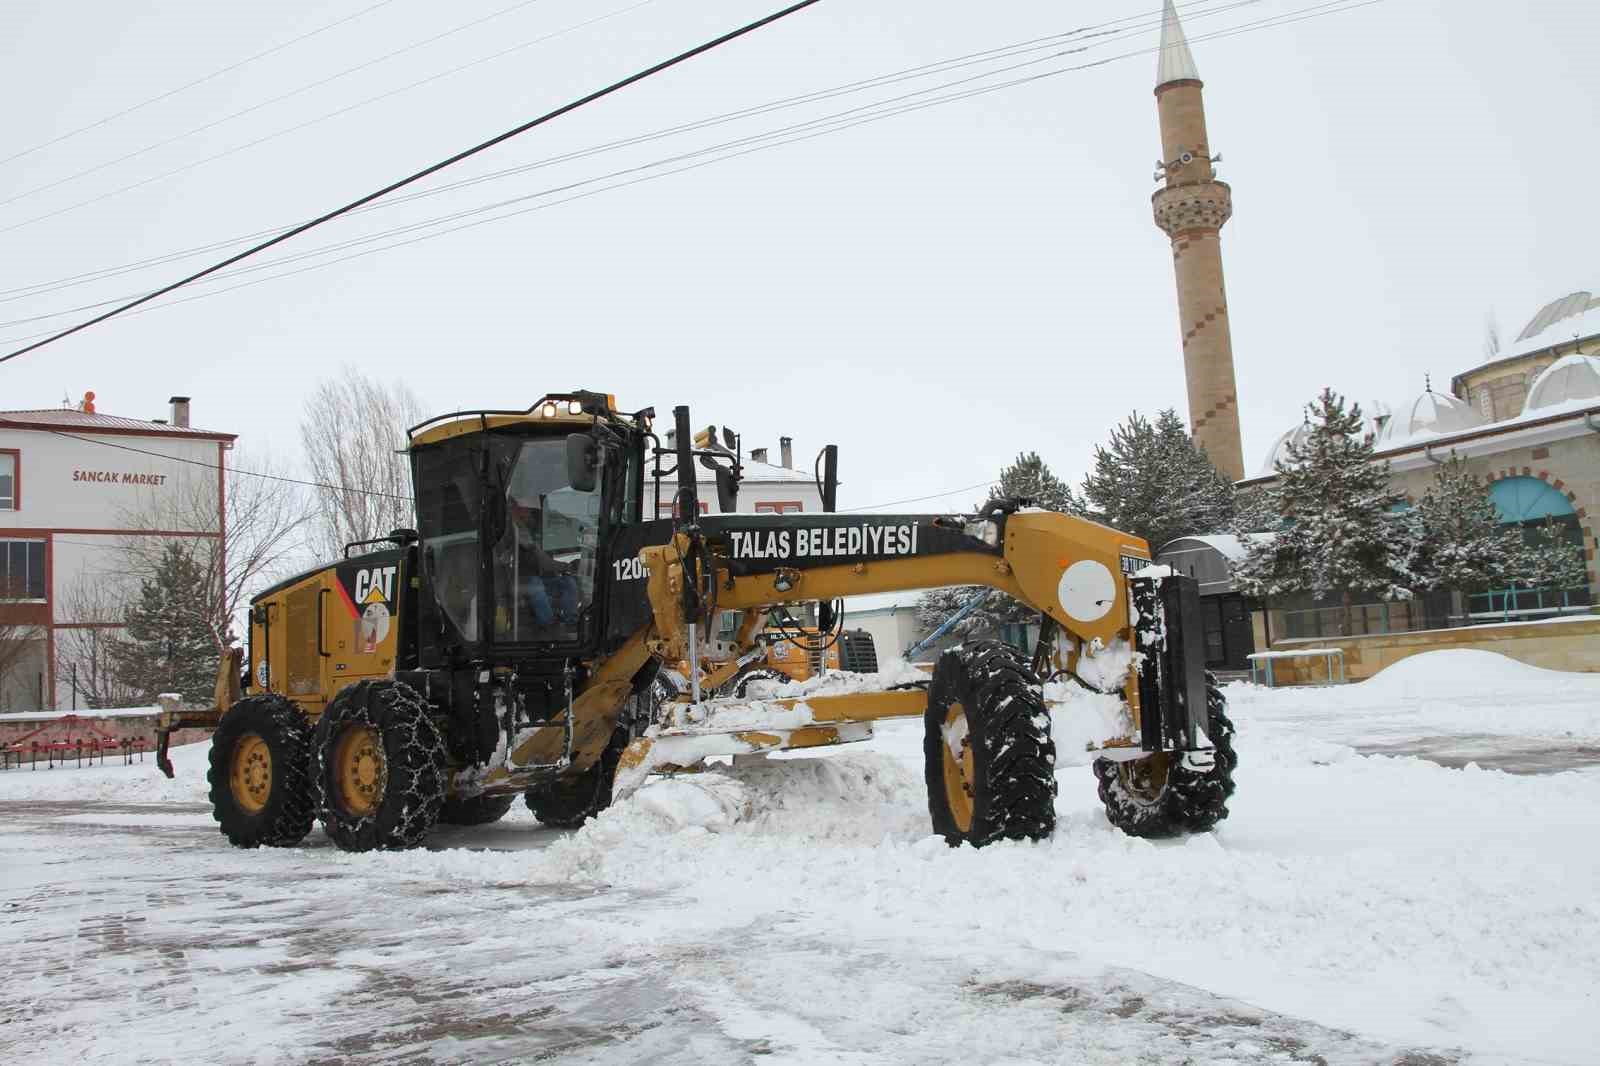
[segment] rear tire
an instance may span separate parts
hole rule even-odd
[[[394,681],[361,681],[338,692],[324,710],[313,737],[313,780],[317,798],[317,814],[330,838],[344,851],[417,847],[438,819],[445,802],[449,762],[445,746],[426,701],[411,687]]]
[[[1180,757],[1164,752],[1127,763],[1097,758],[1093,767],[1099,782],[1098,791],[1109,821],[1128,835],[1145,838],[1165,838],[1208,831],[1228,816],[1227,801],[1236,789],[1233,776],[1238,760],[1233,744],[1234,727],[1226,714],[1226,702],[1213,679],[1207,676],[1208,734],[1216,753],[1213,769],[1201,773],[1182,766]]]
[[[934,830],[953,846],[968,842],[977,848],[1002,839],[1041,839],[1052,834],[1055,824],[1055,751],[1048,716],[1031,669],[1017,651],[996,641],[971,642],[944,652],[934,670],[925,717],[925,765],[929,807]]]
[[[468,799],[450,798],[444,802],[438,821],[443,824],[459,826],[473,826],[490,824],[498,821],[508,813],[516,798],[515,794],[503,795],[480,795]]]
[[[313,799],[309,779],[311,727],[301,709],[285,697],[269,693],[240,699],[222,717],[210,743],[208,779],[213,813],[222,834],[236,847],[251,848],[262,846],[291,847],[300,843],[313,825]]]
[[[578,775],[555,780],[526,790],[525,803],[539,821],[546,825],[559,828],[576,828],[610,806],[618,761],[630,738],[625,730],[619,730],[600,757],[595,763]]]

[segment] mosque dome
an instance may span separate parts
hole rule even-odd
[[[1266,456],[1265,462],[1260,472],[1261,477],[1277,473],[1277,466],[1280,462],[1287,463],[1289,459],[1289,450],[1292,445],[1302,444],[1310,434],[1311,428],[1308,422],[1303,422],[1279,436]]]
[[[1437,393],[1429,387],[1409,403],[1400,405],[1386,422],[1378,439],[1379,445],[1399,441],[1420,435],[1444,435],[1473,429],[1487,424],[1484,418],[1470,405],[1452,395]]]
[[[1568,402],[1600,398],[1600,358],[1573,353],[1560,358],[1543,371],[1530,387],[1523,413],[1531,413],[1539,409],[1555,407]]]

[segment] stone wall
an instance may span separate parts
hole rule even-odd
[[[1503,624],[1356,637],[1278,641],[1273,651],[1291,651],[1309,648],[1341,648],[1344,654],[1346,676],[1349,681],[1365,680],[1392,663],[1416,654],[1446,648],[1469,648],[1500,653],[1521,662],[1548,669],[1581,672],[1600,672],[1600,615],[1558,621]],[[1324,683],[1326,667],[1321,659],[1274,659],[1274,680],[1278,686]]]

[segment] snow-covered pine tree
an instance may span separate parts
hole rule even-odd
[[[1108,446],[1096,446],[1094,469],[1083,482],[1083,492],[1097,519],[1145,539],[1153,550],[1182,535],[1218,532],[1232,527],[1235,513],[1234,486],[1215,469],[1204,450],[1197,446],[1174,409],[1161,411],[1153,425],[1135,410],[1123,423],[1113,428]]]
[[[1522,546],[1515,564],[1515,575],[1508,583],[1527,588],[1541,588],[1562,591],[1583,587],[1587,582],[1587,564],[1583,550],[1569,539],[1568,531],[1551,517],[1538,527],[1530,541]]]
[[[958,623],[951,632],[959,640],[996,635],[1004,625],[1033,621],[1034,614],[1003,593],[978,586],[956,586],[927,590],[919,599],[917,609],[919,626],[929,633],[954,615],[981,591],[987,593],[983,604]],[[1056,476],[1038,454],[1032,451],[1021,454],[1001,472],[998,486],[991,495],[996,498],[1027,498],[1034,507],[1062,513],[1083,514],[1085,508],[1067,483]],[[905,649],[892,649],[896,655]]]
[[[1436,469],[1433,483],[1414,509],[1415,549],[1411,567],[1421,588],[1451,591],[1453,615],[1463,611],[1461,597],[1492,587],[1504,587],[1516,581],[1527,557],[1519,531],[1503,524],[1499,514],[1480,481],[1468,471],[1466,461],[1452,452],[1450,459]]]
[[[212,697],[218,662],[214,636],[216,620],[210,617],[213,602],[204,569],[180,544],[168,543],[154,571],[141,582],[140,593],[124,614],[124,633],[111,644],[109,653],[118,683],[150,703],[161,693],[176,692],[186,701],[205,701]]]
[[[1377,595],[1386,599],[1408,599],[1414,579],[1408,568],[1412,549],[1405,522],[1396,520],[1390,509],[1403,498],[1390,487],[1389,464],[1375,461],[1373,443],[1363,435],[1359,404],[1346,410],[1343,397],[1326,388],[1308,408],[1309,433],[1302,442],[1289,444],[1286,460],[1277,464],[1277,481],[1268,492],[1272,509],[1291,523],[1269,541],[1249,542],[1245,558],[1234,567],[1239,590],[1256,598],[1306,592],[1319,596],[1340,596],[1347,615],[1356,595]]]

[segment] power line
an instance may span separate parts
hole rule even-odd
[[[165,147],[272,105],[295,97],[407,53],[424,47],[532,5],[541,0],[520,0],[516,3],[343,70],[170,137],[47,183],[0,200],[0,208]]]
[[[142,314],[280,279],[522,215],[781,146],[796,143],[889,118],[1056,76],[1154,52],[1159,48],[1145,48],[1080,64],[1036,73],[999,83],[962,90],[929,100],[906,103],[900,101],[990,76],[994,73],[965,78],[764,133],[746,137],[593,178],[586,179],[325,246],[221,275],[218,280],[314,258],[402,234],[445,224],[608,179],[655,168],[731,147],[753,145],[666,171],[645,174],[560,199],[461,224],[259,278],[170,301],[132,314]],[[1376,4],[1383,0],[1329,0],[1285,15],[1276,15],[1192,38],[1197,41],[1237,35]],[[50,335],[50,330],[9,339],[13,343]],[[19,324],[30,319],[21,319],[4,325]]]
[[[266,480],[349,493],[408,501],[413,501],[415,497],[392,494],[241,469],[113,442],[97,438],[84,436],[63,430],[33,425],[0,418],[0,427],[37,432],[45,432],[84,443],[93,444],[194,466],[213,471],[220,471]]]
[[[764,113],[866,89],[1050,47],[1066,39],[1115,35],[1126,36],[1159,23],[1161,12],[1144,12],[1060,33],[975,52],[732,111],[640,135],[632,136],[390,199],[367,209],[379,209],[563,162]],[[97,280],[271,235],[289,227],[283,225],[127,264],[6,290],[0,290],[0,302],[9,302],[84,281]],[[198,166],[364,106],[422,83],[413,84],[327,114],[222,153],[56,212],[64,213]],[[1197,17],[1207,17],[1236,8],[1258,4],[1263,0],[1235,0],[1220,7],[1200,13]],[[1109,28],[1153,17],[1156,22],[1117,31]],[[25,226],[52,215],[17,223],[0,231]],[[1192,0],[1185,9],[1212,3],[1218,0]],[[506,54],[498,53],[479,62]]]
[[[840,509],[840,513],[852,513],[941,498],[975,490],[981,488],[989,488],[995,483],[995,479],[990,479],[983,482],[968,486],[939,493],[869,505]]]
[[[630,145],[642,143],[687,130],[706,128],[739,118],[833,97],[867,88],[896,83],[932,73],[941,73],[998,59],[1006,59],[1047,48],[1060,48],[1065,39],[1114,34],[1119,37],[1128,36],[1143,29],[1108,31],[1103,27],[1130,22],[1144,16],[1125,16],[1110,22],[941,61],[779,100],[648,133],[614,141],[390,199],[363,209],[370,211],[436,195],[457,189]],[[1087,46],[1067,49],[1027,61],[882,100],[765,133],[748,136],[680,155],[541,190],[537,192],[408,224],[251,267],[225,272],[217,277],[232,277],[298,261],[462,218],[601,181],[681,161],[685,159],[819,125],[857,112],[968,83],[1087,50]],[[0,328],[93,310],[141,295],[137,292],[56,311],[0,322]],[[1237,0],[1202,14],[1211,15],[1261,2],[1257,0]],[[23,296],[11,296],[0,301],[7,302],[54,290],[38,284]],[[96,280],[129,270],[142,264],[134,264],[129,267],[101,272]],[[216,249],[236,242],[228,241],[205,246],[201,250]],[[250,236],[261,236],[282,231],[273,228]],[[189,253],[179,252],[160,259],[180,258]],[[58,287],[72,287],[71,278]],[[625,182],[611,188],[619,188],[637,182]],[[779,143],[791,143],[802,138],[791,138]],[[42,332],[16,340],[46,335]],[[162,306],[171,306],[185,301],[173,301]],[[693,167],[685,167],[670,173],[679,173]],[[997,87],[1006,87],[1019,82],[1009,82]],[[893,117],[887,110],[882,117]],[[727,158],[749,153],[734,153]]]
[[[394,0],[381,0],[352,14],[326,24],[283,43],[266,49],[247,58],[213,71],[208,74],[95,121],[0,159],[0,165],[11,162],[99,127],[194,88],[330,30],[363,17],[394,2]]]
[[[793,4],[610,84],[366,195],[142,297],[1,357],[2,363],[99,323],[240,261],[481,152],[559,117],[813,5],[820,0],[801,0]]]
[[[523,42],[328,113],[167,171],[93,197],[0,228],[0,233],[12,232],[107,200],[225,158],[406,92],[512,54],[646,5],[653,0],[640,0],[632,5],[581,21],[557,31]]]

